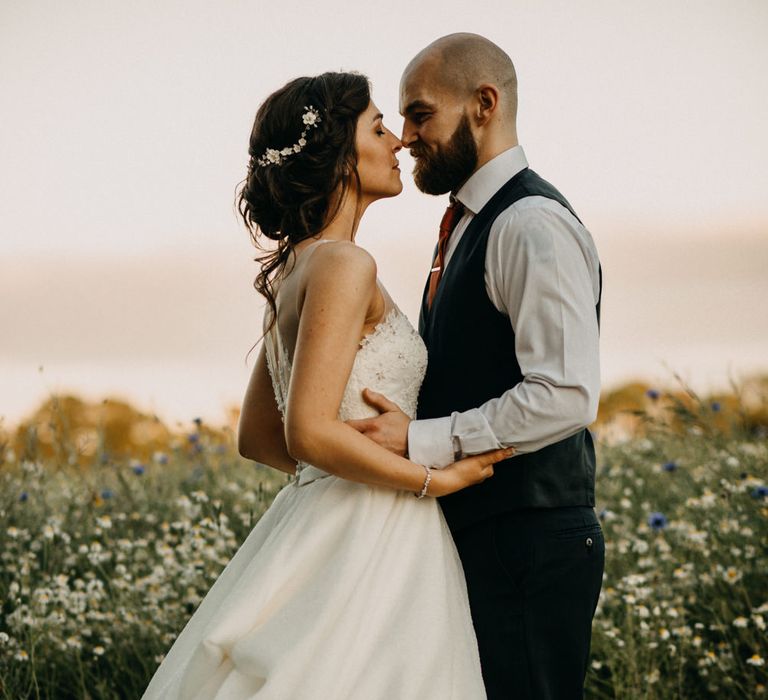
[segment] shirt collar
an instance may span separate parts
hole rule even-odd
[[[470,177],[454,196],[475,216],[491,198],[508,180],[528,166],[527,160],[522,147],[518,145],[504,151],[493,158],[476,171]]]

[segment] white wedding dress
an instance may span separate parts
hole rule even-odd
[[[330,475],[311,465],[299,463],[296,480],[284,487],[218,578],[158,668],[142,698],[170,700],[478,700],[486,698],[460,559],[436,499],[416,499],[413,493],[355,483]],[[366,386],[384,394],[413,416],[426,365],[426,350],[420,337],[400,310],[393,307],[373,332],[364,338],[357,354],[339,412],[342,420],[372,416],[375,412],[362,401],[361,390]],[[279,408],[283,413],[291,367],[276,323],[266,338],[268,362]]]

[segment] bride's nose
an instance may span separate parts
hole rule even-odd
[[[403,147],[403,145],[400,139],[395,136],[395,142],[392,149],[393,153],[396,153],[400,151]]]

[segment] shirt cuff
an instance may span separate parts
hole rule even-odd
[[[451,417],[433,419],[413,420],[409,423],[408,433],[408,456],[411,461],[432,468],[443,468],[454,462],[454,454],[453,441],[451,433]]]

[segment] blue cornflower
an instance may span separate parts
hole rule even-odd
[[[676,470],[678,466],[676,462],[674,461],[669,461],[662,466],[662,469],[667,472],[671,472]]]
[[[193,444],[197,443],[199,439],[199,434],[197,433],[189,433],[187,437],[189,442]]]
[[[19,497],[19,501],[22,502],[26,502],[28,499],[28,494],[26,491],[22,491]]]
[[[145,466],[142,464],[135,464],[137,465],[133,465],[132,470],[136,475],[141,475],[145,473]]]
[[[108,499],[112,498],[113,494],[113,492],[109,489],[103,489],[101,492],[101,497],[104,499]]]
[[[660,512],[652,512],[648,518],[648,525],[655,531],[659,531],[665,529],[668,523],[666,516]]]
[[[721,410],[721,406],[720,402],[715,401],[711,403],[711,410],[714,412],[718,412]]]
[[[658,390],[651,388],[646,391],[646,396],[647,396],[653,400],[657,400],[660,396],[660,392]]]
[[[768,494],[768,486],[762,485],[757,487],[753,490],[751,494],[753,498],[758,499],[765,498]]]
[[[608,511],[607,508],[603,508],[599,513],[598,516],[600,520],[603,520],[605,517]]]

